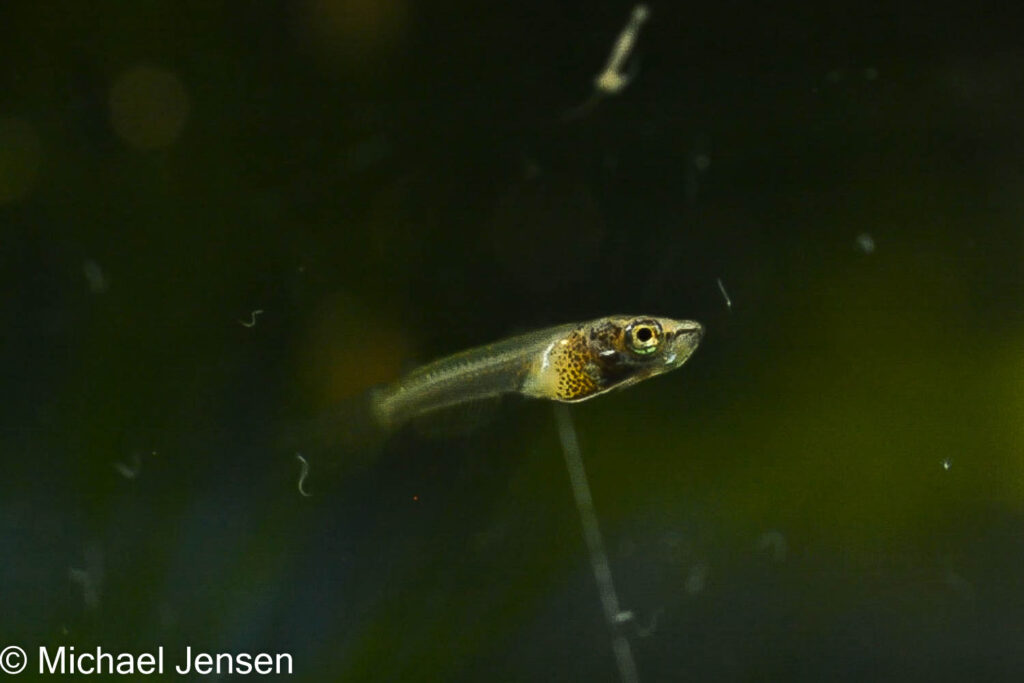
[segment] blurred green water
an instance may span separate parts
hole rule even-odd
[[[1020,670],[1024,373],[1020,45],[1002,17],[924,7],[651,8],[636,83],[586,117],[563,124],[560,113],[582,100],[630,6],[614,5],[348,3],[6,5],[0,44],[0,243],[4,368],[0,526],[0,635],[11,641],[144,650],[158,645],[293,652],[303,680],[616,680],[548,405],[511,401],[469,437],[396,436],[368,469],[340,478],[314,460],[310,500],[297,495],[295,455],[274,448],[274,424],[321,411],[413,364],[529,328],[624,311],[697,318],[710,330],[701,350],[682,371],[573,409],[624,606],[638,614],[634,645],[642,679],[1008,679]],[[87,568],[90,552],[102,558],[99,607],[89,607],[68,569]],[[114,466],[139,457],[139,476],[126,480]],[[726,309],[715,279],[721,278],[734,305]]]

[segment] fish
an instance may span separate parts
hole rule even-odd
[[[508,394],[567,403],[576,403],[631,386],[680,367],[693,355],[703,338],[704,328],[699,322],[644,315],[613,315],[586,322],[565,324],[520,335],[440,359],[416,369],[393,383],[377,389],[371,394],[371,412],[378,427],[390,432],[411,420],[445,408]]]

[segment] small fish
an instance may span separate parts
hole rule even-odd
[[[704,327],[698,322],[646,316],[611,316],[588,322],[563,325],[526,334],[460,353],[423,366],[391,385],[376,391],[371,399],[373,416],[381,427],[394,428],[413,418],[435,410],[510,393],[567,403],[580,402],[616,389],[621,389],[680,367],[696,350],[704,334]]]

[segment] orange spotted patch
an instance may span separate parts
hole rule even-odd
[[[564,344],[560,345],[553,360],[557,373],[556,392],[558,399],[565,401],[582,400],[602,390],[596,379],[598,373],[591,351],[582,335],[574,332]]]

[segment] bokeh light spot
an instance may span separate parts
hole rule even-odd
[[[380,316],[343,294],[338,294],[325,302],[312,322],[308,338],[299,351],[301,383],[328,406],[342,399],[359,394],[376,385],[394,380],[401,372],[402,361],[409,358],[408,345],[400,330],[395,327],[386,316]]]
[[[178,139],[189,114],[190,102],[188,94],[182,82],[173,72],[156,67],[140,65],[126,70],[115,81],[111,89],[109,102],[111,124],[117,135],[131,147],[142,150],[158,149],[168,147]]]
[[[379,59],[394,52],[403,42],[408,31],[410,22],[410,12],[407,0],[306,0],[299,18],[299,30],[318,54],[329,62],[350,72],[366,70],[370,74],[379,64]]]
[[[17,201],[26,196],[34,187],[42,157],[41,145],[33,127],[28,121],[16,118],[0,118],[0,204]]]

